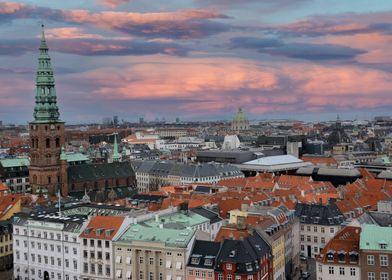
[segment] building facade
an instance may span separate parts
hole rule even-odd
[[[336,233],[340,230],[345,219],[338,207],[334,204],[323,205],[313,204],[306,204],[298,203],[296,206],[296,214],[300,221],[300,239],[301,253],[307,257],[312,258],[320,253],[320,249],[322,249]]]

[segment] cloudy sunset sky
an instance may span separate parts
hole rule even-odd
[[[148,120],[164,117],[169,120],[177,117],[188,120],[229,119],[241,105],[251,119],[287,117],[310,120],[339,115],[361,118],[392,113],[392,0],[128,0],[39,0],[26,1],[0,2],[0,121],[25,123],[32,119],[38,51],[42,22],[46,27],[46,36],[55,72],[56,87],[61,118],[69,123],[99,121],[106,116],[118,115],[121,119],[136,120],[143,115]]]

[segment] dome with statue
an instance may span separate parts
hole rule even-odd
[[[235,131],[248,130],[250,129],[249,121],[244,113],[242,108],[238,108],[236,115],[235,115],[231,124],[231,129]]]

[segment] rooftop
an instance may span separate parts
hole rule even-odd
[[[360,249],[363,250],[391,251],[392,251],[392,227],[383,227],[371,224],[361,224],[360,245]]]
[[[161,228],[156,224],[152,224],[148,225],[144,224],[132,224],[120,237],[117,241],[120,242],[126,242],[126,243],[139,241],[143,242],[147,242],[162,243],[166,245],[164,246],[186,248],[189,243],[193,237],[195,231],[191,229],[183,229]]]

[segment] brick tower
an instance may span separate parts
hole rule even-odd
[[[34,114],[34,120],[29,123],[30,143],[30,159],[29,176],[32,193],[36,193],[39,191],[47,190],[49,195],[54,195],[60,189],[63,195],[68,195],[66,180],[67,173],[66,169],[62,168],[60,159],[61,149],[64,144],[64,122],[59,119],[59,112],[56,100],[55,82],[47,45],[44,33],[44,27],[42,24],[42,34],[41,43],[39,49],[38,67],[36,79],[36,90]]]

